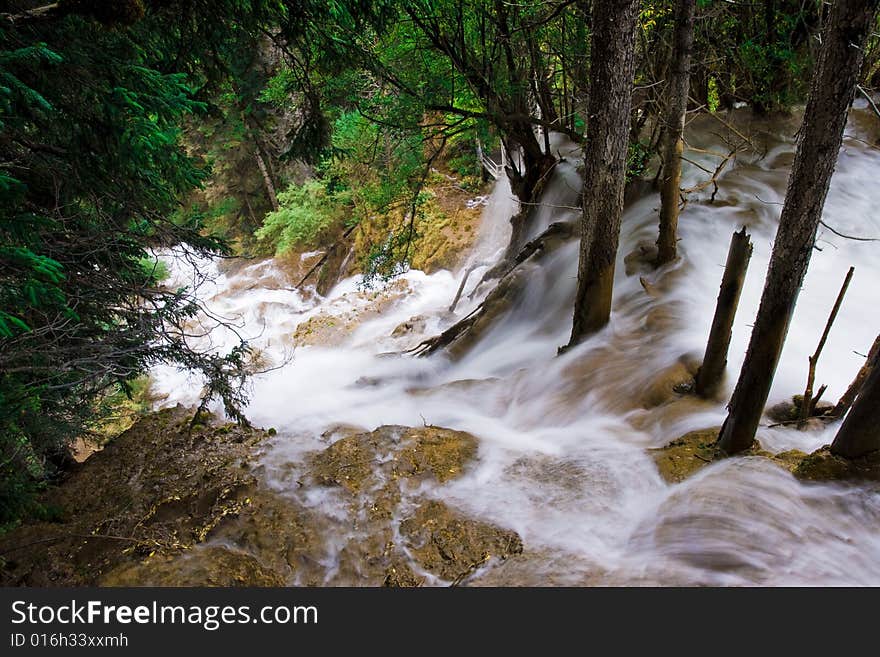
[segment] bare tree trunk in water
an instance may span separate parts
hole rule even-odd
[[[269,200],[274,211],[278,211],[280,208],[277,198],[276,190],[267,166],[260,149],[258,148],[255,153],[255,158],[259,169],[263,178]]]
[[[715,312],[703,360],[696,377],[696,393],[703,397],[709,397],[714,394],[723,378],[727,363],[727,357],[732,334],[732,329],[753,247],[745,227],[740,232],[736,232],[732,237]]]
[[[860,369],[857,375],[844,394],[839,400],[829,415],[835,418],[842,418],[852,406],[876,362],[880,361],[880,335],[878,335],[868,353],[865,364]]]
[[[582,232],[579,260],[578,281],[570,346],[578,343],[587,335],[604,327],[610,318],[613,281],[623,205],[633,82],[635,33],[640,5],[639,0],[604,0],[593,4],[589,111],[587,125],[587,143],[585,148]]]
[[[825,199],[841,144],[849,107],[852,102],[863,56],[863,47],[872,24],[878,0],[838,0],[832,7],[799,136],[799,142],[791,173],[760,306],[741,373],[729,405],[729,413],[721,430],[718,446],[729,455],[751,447],[766,402],[801,286],[808,267]]]
[[[842,424],[831,446],[831,453],[848,458],[855,458],[880,449],[880,370],[879,355],[875,353],[875,359],[867,379],[864,383],[851,409]]]
[[[670,77],[667,88],[663,169],[658,247],[657,267],[670,262],[677,258],[677,229],[679,213],[681,166],[683,147],[683,134],[689,90],[690,66],[693,43],[694,17],[696,0],[677,0]]]
[[[543,151],[530,123],[523,126],[516,136],[511,138],[511,142],[521,147],[522,160],[521,165],[522,172],[518,171],[513,163],[508,164],[506,171],[513,191],[520,203],[520,209],[511,219],[512,232],[505,255],[505,260],[509,260],[517,254],[527,241],[529,218],[533,213],[539,200],[544,187],[550,176],[557,159],[551,154]]]

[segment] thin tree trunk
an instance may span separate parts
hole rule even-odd
[[[863,47],[871,27],[878,0],[840,0],[833,4],[822,50],[813,77],[810,94],[799,136],[799,140],[760,306],[741,373],[729,405],[729,413],[721,430],[718,445],[726,453],[737,453],[751,446],[771,388],[772,382],[800,289],[809,264],[823,207],[841,144],[849,107],[852,102],[863,56]]]
[[[677,229],[679,213],[681,168],[683,148],[683,134],[689,89],[691,55],[693,44],[694,17],[696,0],[677,0],[670,78],[667,89],[663,175],[661,187],[661,200],[657,263],[658,267],[674,260],[677,256]]]
[[[723,377],[727,363],[727,357],[732,334],[732,328],[753,248],[745,227],[732,236],[715,312],[702,364],[696,376],[696,393],[703,397],[709,397],[714,394]]]
[[[269,200],[274,211],[278,211],[280,208],[274,184],[265,161],[259,149],[255,153],[255,158],[259,169],[263,178]]]
[[[585,336],[604,327],[610,318],[614,272],[623,206],[634,69],[635,34],[640,4],[639,0],[604,0],[593,4],[590,91],[584,171],[582,233],[579,260],[578,280],[570,345],[578,344]]]
[[[875,355],[875,360],[870,373],[847,416],[844,420],[831,446],[831,453],[848,458],[854,458],[862,456],[880,449],[880,366],[878,366],[879,355]]]
[[[801,404],[799,428],[803,428],[806,422],[812,415],[815,407],[824,389],[820,393],[814,401],[813,387],[815,383],[816,366],[829,334],[841,306],[854,272],[854,267],[851,266],[848,271],[826,324],[818,345],[813,355],[808,357],[808,378]]]
[[[880,356],[880,335],[878,335],[873,344],[869,352],[865,363],[860,369],[857,375],[844,394],[839,400],[829,415],[834,418],[842,418],[852,406],[872,369],[874,364]]]
[[[530,124],[529,124],[510,139],[522,148],[522,173],[516,171],[512,163],[508,165],[506,170],[509,178],[512,190],[520,202],[520,210],[510,220],[512,227],[511,237],[504,256],[506,260],[513,258],[527,242],[529,217],[531,217],[545,185],[556,162],[555,156],[542,150]]]

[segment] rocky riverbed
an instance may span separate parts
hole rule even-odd
[[[192,423],[192,409],[177,407],[149,415],[71,472],[61,484],[47,493],[44,504],[56,512],[57,521],[26,524],[0,538],[3,584],[39,586],[97,585],[226,586],[333,585],[414,586],[425,584],[460,584],[477,580],[511,556],[524,551],[517,533],[468,515],[426,494],[426,484],[442,483],[460,476],[477,456],[478,442],[471,434],[430,426],[417,427],[383,426],[369,433],[342,426],[326,433],[327,448],[287,466],[295,471],[300,489],[296,495],[278,493],[265,483],[259,453],[272,441],[276,431],[240,427],[205,416]],[[312,495],[335,497],[333,508],[315,509],[306,502]]]

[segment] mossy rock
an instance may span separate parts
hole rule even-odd
[[[783,401],[773,405],[766,412],[767,416],[773,421],[779,423],[792,423],[797,421],[800,417],[800,412],[803,399],[803,395],[794,395],[791,399]],[[834,408],[831,404],[818,403],[815,408],[812,417],[821,417],[825,415]],[[818,427],[822,427],[825,425],[819,424]]]
[[[680,483],[710,463],[724,456],[715,446],[721,427],[716,427],[690,432],[661,448],[649,450],[662,478],[669,483]]]
[[[726,454],[716,446],[721,427],[715,427],[691,432],[660,448],[649,450],[661,476],[668,483],[678,483],[685,480],[711,463],[728,458]],[[773,454],[761,448],[757,440],[750,449],[741,452],[738,456],[756,456],[769,459],[779,466],[791,472],[795,470],[806,456],[804,452],[794,450]]]
[[[808,481],[836,481],[855,480],[880,481],[880,451],[876,451],[860,458],[848,459],[831,453],[830,446],[827,445],[803,458],[793,470],[793,474],[800,479]]]
[[[56,585],[92,585],[114,569],[139,561],[153,553],[176,553],[203,543],[220,522],[242,512],[249,504],[246,491],[254,484],[254,475],[242,466],[267,434],[260,430],[221,423],[211,415],[200,415],[201,424],[191,426],[194,409],[178,407],[147,415],[74,470],[61,485],[46,492],[42,504],[61,509],[60,523],[29,522],[0,538],[0,552],[10,550],[12,565],[0,574],[2,583],[37,586]],[[17,547],[38,540],[41,549],[25,550]]]
[[[409,588],[422,586],[426,578],[417,576],[406,562],[401,560],[395,560],[387,567],[384,581],[383,582],[383,587],[398,588]]]
[[[98,582],[102,586],[168,586],[179,587],[183,586],[240,587],[250,586],[273,587],[285,586],[286,581],[278,573],[267,568],[251,555],[219,546],[212,546],[178,557],[174,555],[156,555],[140,563],[127,565],[109,573]]]
[[[522,540],[516,532],[458,514],[439,501],[432,500],[419,505],[411,516],[401,523],[400,532],[407,541],[407,547],[418,563],[424,568],[453,583],[458,583],[494,558],[503,559],[523,551]]]
[[[369,433],[354,427],[338,427],[326,435],[342,436],[323,451],[290,466],[298,487],[283,495],[271,490],[262,477],[258,450],[269,432],[223,424],[207,416],[204,428],[189,427],[194,409],[176,408],[148,416],[93,457],[47,495],[44,504],[61,506],[60,522],[31,522],[0,537],[0,553],[4,553],[0,582],[7,585],[198,586],[364,585],[420,586],[428,573],[452,582],[470,575],[488,560],[521,551],[523,543],[514,532],[477,520],[423,497],[423,484],[445,482],[461,475],[477,454],[477,439],[466,433],[438,427],[385,426]],[[325,503],[309,506],[309,486],[338,486],[341,496],[321,491]]]
[[[387,425],[368,433],[354,433],[337,441],[312,459],[311,472],[318,483],[330,486],[341,486],[351,493],[358,493],[376,486],[385,479],[408,479],[429,477],[441,483],[461,474],[466,464],[476,455],[477,441],[471,434],[433,426],[415,428]]]

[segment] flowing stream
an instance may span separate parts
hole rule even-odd
[[[485,204],[482,229],[469,260],[458,273],[409,271],[383,291],[359,292],[357,276],[340,282],[325,298],[292,290],[273,260],[224,269],[216,262],[202,262],[198,270],[215,274],[198,292],[216,314],[237,320],[241,332],[272,364],[283,366],[253,378],[248,416],[254,424],[279,431],[263,458],[270,485],[313,506],[334,504],[332,494],[298,493],[294,474],[285,465],[327,445],[321,434],[340,424],[371,429],[384,424],[437,425],[471,432],[480,439],[479,457],[462,477],[424,492],[466,512],[518,531],[526,547],[524,559],[510,572],[486,583],[542,584],[880,585],[880,489],[868,485],[804,484],[765,458],[743,457],[712,464],[681,484],[665,484],[647,450],[663,445],[689,431],[720,425],[742,361],[759,301],[793,153],[798,116],[765,124],[741,114],[729,117],[758,150],[744,150],[720,174],[715,202],[708,203],[713,186],[692,194],[680,220],[680,261],[660,271],[626,268],[625,256],[656,237],[658,195],[652,193],[629,205],[623,219],[612,320],[607,329],[560,357],[556,349],[568,341],[577,269],[576,239],[546,258],[519,301],[455,363],[441,353],[425,359],[396,355],[469,313],[490,289],[484,286],[468,299],[480,276],[504,249],[516,204],[503,177]],[[770,404],[804,391],[808,363],[849,265],[856,273],[818,365],[817,384],[827,384],[826,400],[835,401],[857,372],[880,326],[878,244],[844,239],[822,228],[771,394]],[[731,234],[746,224],[755,248],[733,333],[726,383],[715,402],[685,396],[647,409],[644,400],[657,376],[684,358],[699,359],[704,349]],[[877,117],[856,104],[825,208],[824,221],[841,233],[880,238],[880,150],[876,149]],[[533,236],[554,221],[578,219],[578,150],[557,140],[562,156],[531,228]],[[728,140],[743,141],[709,116],[689,125],[687,158],[712,171],[726,152]],[[766,449],[811,451],[832,441],[837,424],[816,432],[769,426],[766,418],[757,436]],[[154,386],[168,404],[197,402],[201,385],[189,374],[164,367],[154,371]],[[318,316],[348,328],[334,344],[293,347],[292,336],[300,324]],[[466,267],[477,264],[454,315],[447,312]],[[690,187],[709,177],[698,165],[688,163],[681,187]],[[172,276],[183,285],[191,274],[182,263],[172,262]],[[234,336],[217,334],[215,347],[222,350]],[[392,332],[413,317],[412,331]]]

